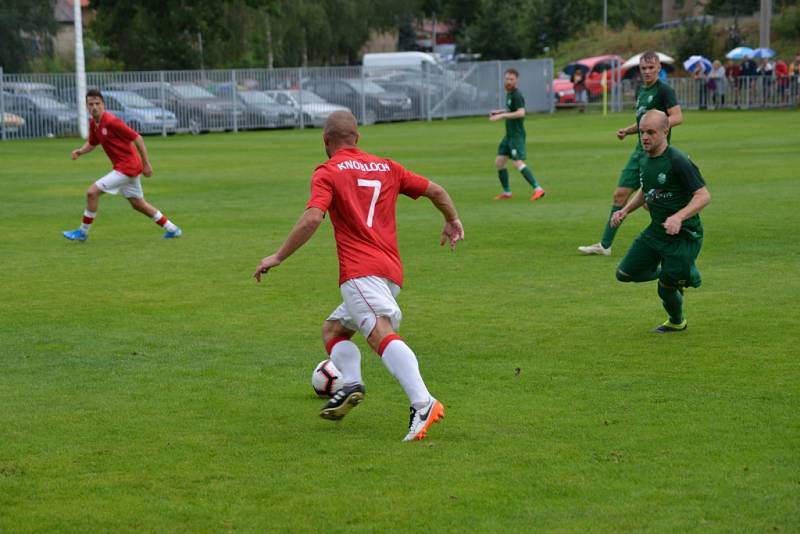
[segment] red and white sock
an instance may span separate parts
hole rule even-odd
[[[155,223],[164,228],[168,231],[173,232],[177,230],[177,226],[173,223],[165,216],[161,212],[157,210],[152,218]]]
[[[96,212],[93,212],[86,209],[83,216],[82,220],[82,224],[80,226],[80,231],[87,235],[89,232],[96,216]]]
[[[392,334],[383,339],[379,348],[379,352],[385,366],[389,371],[400,383],[407,395],[412,406],[418,409],[424,407],[430,400],[430,394],[421,376],[417,359],[415,354],[399,335]]]
[[[338,337],[329,341],[326,345],[326,349],[331,359],[336,367],[342,375],[343,384],[348,385],[363,384],[360,364],[361,362],[361,356],[360,351],[356,345],[349,339],[342,337]]]

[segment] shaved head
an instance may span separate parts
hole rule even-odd
[[[355,116],[350,111],[336,111],[329,116],[324,127],[324,135],[332,140],[346,142],[350,141],[354,144],[358,136],[358,128]]]
[[[661,130],[669,130],[669,123],[668,116],[660,110],[652,109],[645,113],[640,122],[640,125],[644,125],[645,123]]]
[[[662,111],[653,109],[644,114],[639,123],[639,127],[640,141],[644,150],[651,157],[656,157],[662,154],[668,147],[669,120],[666,114]]]
[[[323,140],[328,157],[332,157],[335,152],[341,148],[347,146],[354,146],[358,143],[359,135],[357,121],[354,115],[349,111],[336,111],[331,114],[326,121],[323,133]]]

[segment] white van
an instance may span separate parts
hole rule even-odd
[[[428,72],[442,72],[442,67],[441,62],[436,55],[423,52],[412,51],[410,52],[366,53],[363,57],[363,67],[368,70],[388,69],[421,70],[424,63]]]

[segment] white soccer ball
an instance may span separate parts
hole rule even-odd
[[[313,388],[317,395],[321,397],[330,397],[342,387],[342,377],[340,372],[330,359],[325,359],[316,366],[313,372],[311,382]]]

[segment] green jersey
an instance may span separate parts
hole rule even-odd
[[[506,137],[510,139],[518,136],[525,137],[524,118],[517,119],[505,119]],[[524,96],[516,89],[507,93],[506,100],[506,110],[509,112],[513,112],[525,106]]]
[[[654,84],[647,88],[643,83],[638,89],[636,97],[636,114],[637,136],[639,123],[643,115],[648,111],[652,109],[656,109],[666,113],[667,109],[671,108],[678,105],[674,90],[667,84],[659,79]],[[639,140],[636,147],[641,150],[641,145]],[[670,140],[671,130],[667,139]]]
[[[655,158],[645,157],[640,160],[640,181],[652,222],[645,232],[657,238],[670,239],[678,236],[667,235],[662,223],[669,217],[688,205],[695,191],[705,186],[704,180],[699,170],[684,153],[670,146],[664,153]],[[696,240],[703,238],[703,229],[699,214],[695,215],[683,221],[680,235]]]

